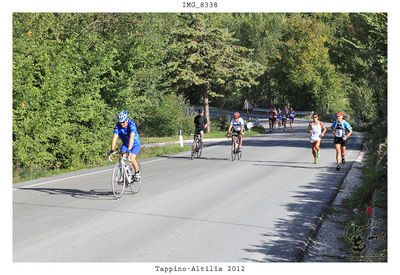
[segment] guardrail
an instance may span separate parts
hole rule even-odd
[[[307,116],[312,116],[313,112],[314,111],[295,111],[296,113],[296,115]],[[270,109],[258,108],[254,108],[251,110],[259,112],[263,112],[267,113],[271,110]]]
[[[233,111],[223,111],[215,109],[211,107],[210,108],[210,117],[230,116],[235,112]],[[271,109],[259,108],[253,108],[252,111],[258,112],[265,113],[265,115],[252,113],[254,112],[249,113],[249,117],[254,118],[263,118],[267,115],[270,110]],[[311,118],[313,111],[295,111],[297,116],[308,116]],[[243,111],[244,110],[239,110],[242,116],[246,116],[248,114]],[[325,114],[328,116],[334,118],[336,118],[336,114]],[[344,115],[344,119],[348,120],[351,117],[348,115]],[[203,108],[201,107],[194,107],[194,109]]]

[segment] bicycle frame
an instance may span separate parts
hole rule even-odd
[[[119,162],[115,166],[113,173],[112,184],[112,190],[115,198],[117,199],[121,198],[127,186],[130,186],[132,193],[136,193],[139,192],[141,185],[141,179],[130,182],[129,176],[133,176],[135,173],[133,166],[130,161],[130,160],[123,156],[127,152],[114,152],[113,154],[120,154]],[[138,162],[139,170],[141,170],[140,162]],[[111,155],[107,158],[111,161]]]
[[[200,141],[201,137],[200,133],[195,133],[194,135],[194,139],[191,154],[191,159],[193,159],[195,154],[197,155],[197,158],[201,158],[200,157],[202,153],[202,146]]]
[[[239,152],[239,140],[238,135],[237,133],[233,133],[232,132],[231,137],[233,137],[232,145],[231,150],[231,156],[233,162],[236,158],[239,160],[241,159],[241,152]]]

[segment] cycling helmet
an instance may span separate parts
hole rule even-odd
[[[233,115],[234,118],[239,118],[240,117],[240,113],[239,112],[235,112]]]
[[[120,112],[118,115],[118,122],[121,123],[125,122],[128,118],[128,114],[127,111],[123,110],[125,111]]]

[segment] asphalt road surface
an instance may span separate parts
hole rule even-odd
[[[347,162],[341,172],[336,171],[333,137],[329,129],[321,144],[321,156],[318,165],[313,164],[305,120],[296,119],[294,132],[279,131],[245,138],[242,160],[231,162],[230,157],[230,145],[228,140],[205,148],[201,159],[190,160],[189,152],[142,161],[143,184],[141,191],[133,196],[129,191],[119,200],[114,199],[110,186],[112,166],[87,170],[13,185],[13,261],[18,262],[277,262],[294,261],[313,229],[325,205],[332,199],[350,166],[360,153],[362,141],[358,132],[352,135],[348,144]]]

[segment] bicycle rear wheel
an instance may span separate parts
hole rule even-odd
[[[131,190],[134,194],[140,191],[141,185],[142,185],[142,181],[143,173],[141,165],[139,161],[137,161],[139,167],[139,171],[141,175],[140,179],[138,180],[133,179],[132,183],[130,185]],[[133,175],[134,174],[134,170],[132,166],[132,164],[129,164],[132,170]]]
[[[122,167],[121,163],[117,163],[115,167],[113,172],[112,179],[112,190],[115,198],[117,199],[121,198],[124,192],[125,188],[125,175],[123,165]]]
[[[242,156],[242,152],[240,151],[238,151],[237,154],[237,159],[240,160]]]

